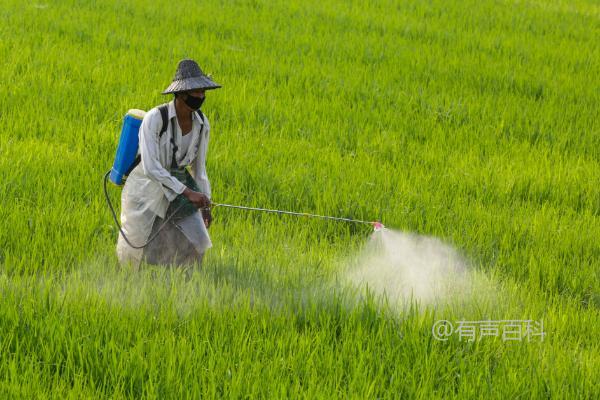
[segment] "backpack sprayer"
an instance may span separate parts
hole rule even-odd
[[[130,109],[125,116],[113,166],[104,176],[104,194],[115,223],[126,242],[133,248],[140,249],[145,247],[155,239],[160,232],[183,205],[176,209],[171,216],[166,219],[153,236],[148,239],[146,243],[140,246],[132,244],[128,239],[123,231],[111,202],[108,193],[107,184],[108,178],[114,184],[118,186],[123,186],[126,178],[133,169],[140,161],[140,155],[138,154],[139,140],[139,131],[145,112],[137,109]],[[379,231],[385,227],[381,222],[375,221],[367,221],[355,219],[320,215],[315,214],[287,211],[218,203],[213,202],[209,208],[222,207],[241,210],[261,212],[324,219],[332,221],[345,222],[371,225],[375,231]],[[163,121],[163,125],[159,135],[162,135],[166,130],[168,123],[166,113],[166,107],[159,107]]]

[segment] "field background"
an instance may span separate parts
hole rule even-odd
[[[284,397],[327,398],[600,398],[600,78],[600,4],[596,1],[152,1],[75,1],[27,2],[3,0],[0,5],[0,352],[0,398],[91,398]],[[168,99],[159,94],[170,83],[179,59],[192,57],[224,87],[209,94],[203,108],[212,125],[208,164],[214,201],[377,220],[400,230],[438,237],[456,247],[469,259],[474,270],[494,283],[494,294],[463,306],[387,308],[338,284],[345,259],[354,255],[370,235],[367,227],[215,209],[211,248],[202,271],[187,283],[179,274],[150,269],[137,273],[119,269],[115,253],[116,232],[102,196],[102,176],[112,163],[123,114],[130,108],[148,109]],[[491,339],[472,343],[434,340],[430,330],[436,319],[543,319],[547,336],[543,342],[507,342]],[[119,190],[111,187],[114,202],[119,202]]]

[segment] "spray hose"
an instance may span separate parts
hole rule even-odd
[[[199,210],[209,210],[212,208],[220,207],[236,209],[248,211],[254,211],[284,215],[300,216],[314,218],[324,219],[333,221],[366,224],[372,225],[375,231],[379,231],[385,227],[381,222],[375,221],[369,221],[338,217],[328,216],[306,213],[279,210],[244,206],[235,205],[220,203],[212,203],[210,207]],[[156,233],[149,238],[146,243],[140,246],[133,245],[126,236],[119,222],[111,202],[108,194],[107,183],[110,172],[110,170],[104,175],[104,192],[106,200],[114,221],[127,244],[135,249],[142,249],[149,245],[159,234],[162,230],[185,204],[180,205],[161,225]]]
[[[116,213],[113,207],[108,194],[107,183],[111,170],[109,170],[104,177],[104,183],[103,187],[106,200],[114,221],[118,228],[122,236],[128,245],[135,249],[140,249],[144,248],[150,244],[159,234],[162,230],[185,204],[183,204],[176,209],[171,216],[168,217],[161,225],[158,229],[156,233],[152,236],[141,246],[137,246],[131,243],[124,232],[121,225],[118,220]]]

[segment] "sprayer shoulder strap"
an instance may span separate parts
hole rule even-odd
[[[168,116],[168,104],[164,104],[158,107],[162,118],[162,125],[161,129],[159,133],[159,140],[162,136],[166,131],[168,127],[168,121],[169,123]]]
[[[198,110],[196,110],[197,115],[200,117],[203,123],[205,122],[205,119],[203,114],[199,108]]]

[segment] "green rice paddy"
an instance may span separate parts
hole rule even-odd
[[[26,2],[3,0],[0,9],[0,388],[0,398],[299,398],[600,398],[600,4],[596,1],[260,1],[68,1]],[[398,308],[384,303],[369,289],[349,287],[342,281],[347,261],[358,254],[371,235],[369,227],[215,208],[211,235],[214,246],[205,256],[203,269],[187,282],[180,272],[149,266],[137,272],[119,267],[115,252],[117,234],[102,193],[102,175],[111,167],[124,114],[131,108],[149,109],[171,99],[159,94],[171,82],[178,60],[190,57],[224,87],[208,94],[203,110],[212,124],[207,168],[216,202],[382,221],[393,229],[440,238],[468,258],[470,270],[492,284],[467,303],[430,306],[411,301]],[[530,341],[435,339],[431,330],[436,320],[543,320],[546,337]],[[119,188],[111,187],[112,201],[119,205]]]

